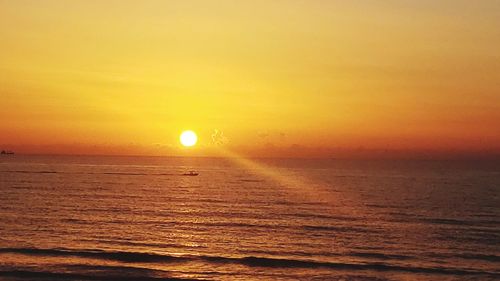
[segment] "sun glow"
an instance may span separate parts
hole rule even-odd
[[[188,147],[194,146],[197,142],[197,136],[195,132],[190,130],[186,130],[188,131],[183,131],[180,136],[180,141],[183,146]]]

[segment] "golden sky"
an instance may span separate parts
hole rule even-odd
[[[212,137],[216,129],[224,134],[223,145],[232,150],[257,155],[277,154],[285,156],[290,152],[301,150],[306,155],[320,154],[331,149],[348,149],[362,147],[368,149],[438,150],[449,149],[460,151],[500,150],[500,1],[491,0],[391,1],[292,1],[230,1],[74,0],[70,1],[18,0],[0,0],[0,145],[29,153],[42,148],[55,153],[165,154],[200,155],[215,148]],[[185,128],[198,132],[199,144],[189,151],[180,148],[178,136]]]

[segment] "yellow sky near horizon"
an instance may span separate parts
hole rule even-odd
[[[94,0],[50,1],[0,0],[0,121],[0,144],[31,145],[59,145],[123,147],[132,144],[146,147],[160,144],[178,148],[178,135],[182,130],[193,129],[199,134],[199,147],[211,147],[214,129],[223,131],[231,147],[245,147],[248,151],[261,146],[286,147],[297,145],[314,148],[351,147],[412,149],[419,148],[488,149],[500,147],[500,1],[256,1],[100,1]]]

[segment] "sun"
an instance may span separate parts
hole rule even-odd
[[[180,141],[183,146],[188,147],[194,146],[197,142],[197,136],[195,132],[190,130],[185,130],[187,131],[183,131],[180,136]]]

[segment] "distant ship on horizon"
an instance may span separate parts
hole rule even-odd
[[[11,155],[15,154],[13,151],[3,150],[0,152],[1,155]]]

